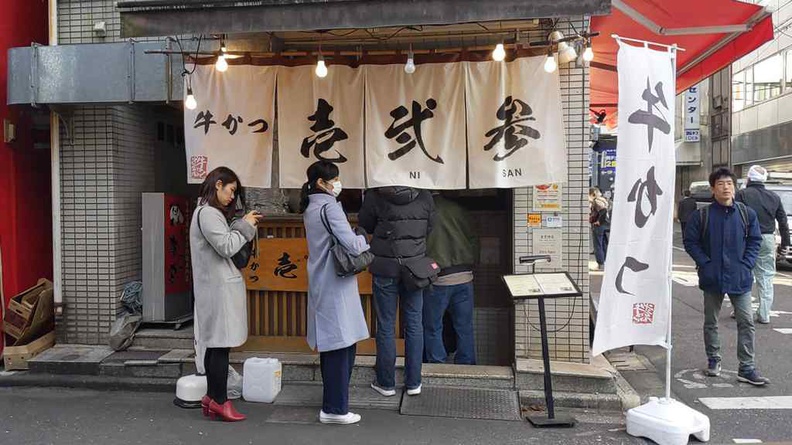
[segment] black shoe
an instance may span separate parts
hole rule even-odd
[[[708,361],[708,366],[706,371],[706,375],[712,377],[716,377],[720,375],[721,371],[721,364],[719,360],[710,358]]]
[[[761,376],[757,370],[753,370],[744,373],[742,372],[738,373],[737,381],[751,384],[755,386],[762,386],[770,383],[770,380],[766,378]]]

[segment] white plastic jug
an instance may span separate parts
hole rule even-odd
[[[281,384],[282,366],[278,359],[270,358],[260,358],[254,357],[245,360],[243,367],[243,397],[246,401],[255,402],[272,403],[280,392],[281,388]]]

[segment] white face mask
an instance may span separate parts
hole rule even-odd
[[[331,184],[333,188],[332,193],[336,198],[341,194],[343,188],[342,185],[341,181],[335,181],[331,183]]]

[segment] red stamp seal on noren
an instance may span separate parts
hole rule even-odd
[[[633,324],[652,324],[654,320],[655,304],[649,303],[635,303],[633,306],[633,316],[632,318]]]
[[[196,179],[205,179],[208,173],[208,157],[200,155],[201,156],[192,156],[190,160],[190,170],[191,178]]]

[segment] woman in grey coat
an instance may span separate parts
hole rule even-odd
[[[203,415],[228,421],[242,421],[246,417],[237,412],[227,397],[227,384],[230,348],[240,346],[246,341],[248,332],[247,319],[246,287],[240,271],[235,267],[231,259],[247,243],[255,237],[256,227],[261,216],[255,210],[228,225],[236,208],[236,198],[241,198],[242,186],[236,174],[226,167],[218,167],[209,174],[201,186],[199,206],[193,214],[190,230],[190,244],[195,300],[195,332],[196,342],[206,349],[204,359],[208,390],[202,401]]]
[[[318,161],[310,166],[307,171],[308,180],[303,187],[303,197],[301,205],[309,250],[308,269],[309,286],[308,305],[308,343],[311,348],[320,352],[320,364],[324,388],[322,409],[319,418],[321,423],[350,424],[357,423],[360,419],[359,415],[348,411],[348,397],[349,383],[356,355],[356,343],[370,337],[364,316],[356,276],[340,277],[336,274],[334,261],[330,250],[333,244],[333,238],[322,222],[322,214],[339,243],[352,254],[358,255],[370,249],[366,237],[353,232],[341,204],[336,200],[342,189],[337,165],[326,161]]]

